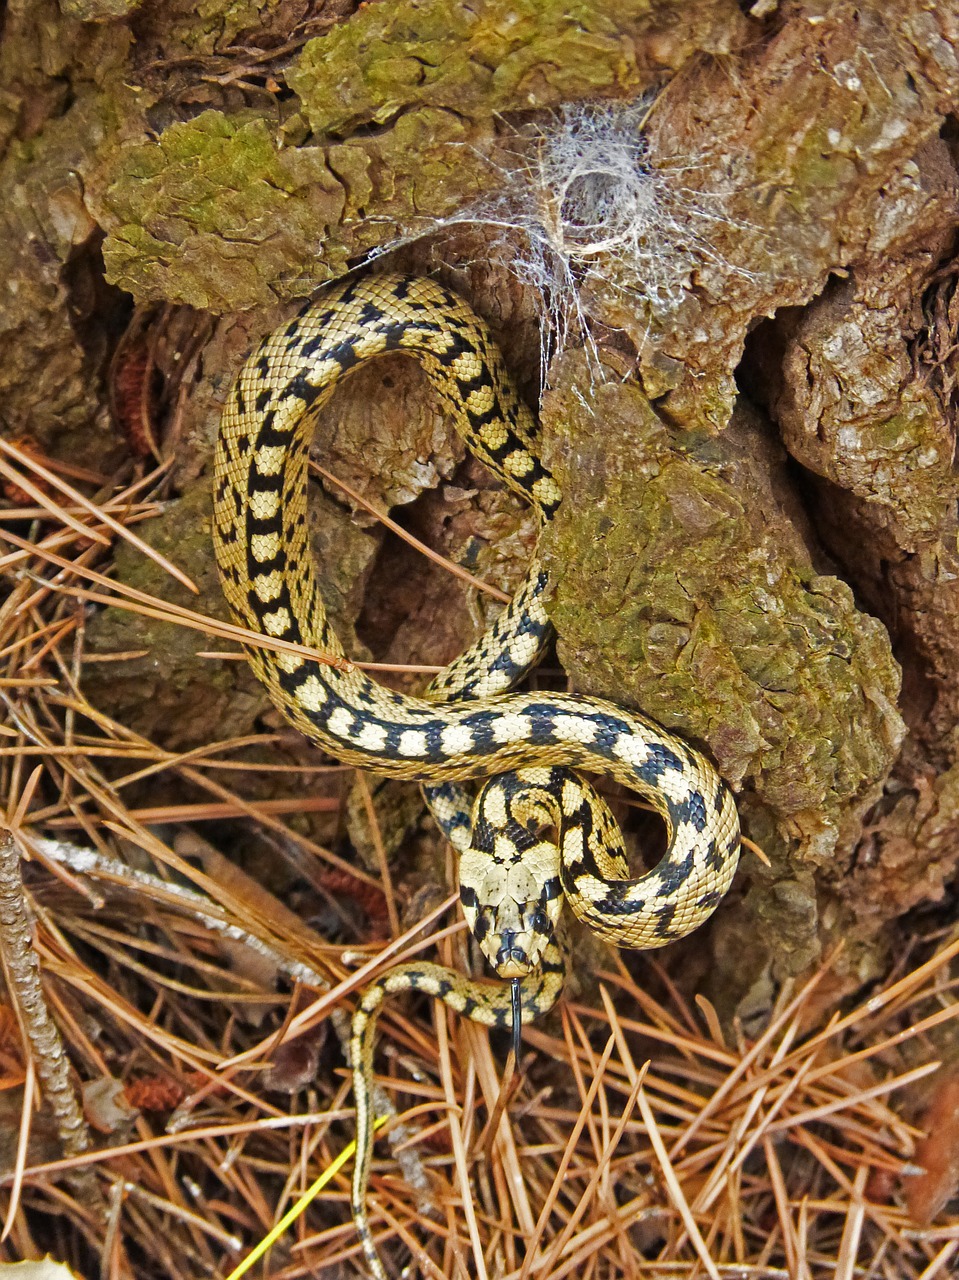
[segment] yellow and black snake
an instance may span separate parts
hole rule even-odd
[[[417,698],[386,690],[347,662],[335,664],[250,645],[247,658],[286,718],[339,760],[386,775],[420,781],[438,822],[460,853],[461,900],[469,923],[486,957],[510,986],[475,983],[436,964],[414,963],[393,969],[362,992],[351,1034],[358,1142],[351,1199],[354,1217],[372,1273],[385,1278],[368,1223],[364,1201],[372,1151],[372,1035],[376,1013],[386,994],[421,989],[474,1020],[500,1027],[530,1020],[553,1005],[563,983],[563,961],[554,934],[563,901],[594,930],[620,947],[655,948],[689,933],[705,920],[730,886],[740,852],[739,822],[733,798],[708,759],[645,717],[593,698],[555,693],[509,693],[539,657],[550,630],[543,603],[547,576],[535,560],[521,589],[486,634]],[[416,356],[467,445],[548,520],[561,500],[558,487],[536,454],[534,417],[518,397],[486,327],[460,298],[430,279],[366,274],[329,286],[293,320],[267,337],[245,364],[227,398],[215,452],[214,544],[225,595],[238,622],[256,632],[342,657],[342,647],[327,622],[310,554],[306,503],[308,451],[314,417],[341,377],[368,359],[397,350]],[[660,864],[638,880],[630,880],[617,825],[601,797],[574,769],[610,777],[643,795],[665,819],[669,846]],[[485,778],[477,794],[461,784]]]

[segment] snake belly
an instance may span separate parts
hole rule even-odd
[[[535,420],[516,392],[487,328],[462,299],[429,278],[358,275],[327,288],[290,322],[266,338],[247,360],[225,401],[215,455],[213,537],[221,583],[236,622],[259,635],[321,651],[327,660],[254,644],[244,646],[251,665],[283,716],[340,761],[388,776],[422,782],[434,814],[464,858],[463,906],[487,955],[494,904],[485,899],[503,886],[503,864],[528,881],[550,881],[547,896],[557,909],[564,896],[574,913],[619,947],[654,948],[686,935],[705,920],[728,890],[740,855],[740,830],[734,799],[707,757],[642,715],[589,696],[508,692],[536,660],[550,629],[543,605],[547,576],[536,558],[512,603],[491,628],[435,682],[427,697],[403,696],[379,685],[344,659],[342,646],[326,619],[307,537],[307,462],[313,422],[340,379],[363,362],[391,352],[407,352],[417,360],[467,446],[547,521],[558,507],[561,492],[535,451]],[[392,970],[361,993],[351,1038],[358,1117],[352,1208],[373,1275],[384,1276],[363,1207],[372,1147],[372,1028],[383,998],[394,991],[414,988],[487,1025],[509,1025],[509,997],[506,988],[470,982],[437,965],[413,964]],[[641,794],[663,817],[667,829],[667,853],[645,876],[629,880],[615,824],[588,782],[578,780],[573,769],[612,779]],[[555,1000],[562,983],[562,960],[552,934],[555,917],[530,911],[527,935],[536,946],[537,962],[528,968],[522,1020],[536,1016]],[[547,869],[538,827],[555,825],[561,848]],[[468,854],[488,855],[473,881],[464,882]],[[475,801],[462,784],[486,779]],[[486,847],[471,834],[475,820],[486,831]]]

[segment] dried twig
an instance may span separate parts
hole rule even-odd
[[[90,1147],[90,1134],[70,1078],[70,1067],[58,1029],[50,1017],[41,986],[39,964],[28,919],[20,870],[20,852],[12,830],[3,824],[0,828],[0,946],[7,980],[31,1048],[32,1059],[44,1097],[56,1119],[58,1131],[65,1152],[69,1155],[79,1154]]]

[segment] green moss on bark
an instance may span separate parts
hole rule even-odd
[[[273,134],[259,115],[213,111],[166,129],[154,143],[138,140],[107,158],[93,188],[100,216],[109,233],[104,252],[109,278],[141,300],[168,299],[223,312],[298,296],[346,269],[348,260],[446,217],[498,182],[497,169],[486,161],[495,115],[588,96],[636,94],[697,49],[727,50],[746,23],[733,0],[711,0],[691,17],[684,6],[633,0],[628,4],[582,3],[573,7],[534,0],[495,0],[469,7],[446,0],[406,3],[367,6],[306,46],[286,76],[317,139],[306,143],[294,117]],[[351,136],[367,125],[383,126],[361,136]]]
[[[480,141],[452,113],[429,110],[406,117],[384,137],[359,143],[284,148],[255,112],[229,116],[214,110],[166,130],[157,143],[133,143],[110,159],[98,203],[102,219],[113,229],[103,249],[109,279],[141,299],[173,299],[219,313],[304,296],[321,283],[347,271],[349,258],[408,233],[422,209],[447,214],[478,190],[487,167],[472,144]]]
[[[403,1],[365,7],[330,33],[309,43],[288,77],[315,131],[343,133],[362,125],[387,123],[401,112],[426,105],[476,115],[541,108],[584,97],[637,94],[648,84],[650,65],[675,66],[697,48],[728,52],[746,26],[737,7],[722,0],[690,7],[637,0],[564,3],[557,0],[486,0],[466,6],[457,0]]]
[[[345,203],[343,189],[316,150],[287,154],[279,149],[265,122],[252,112],[231,117],[209,110],[190,122],[169,127],[157,144],[137,143],[121,151],[114,179],[108,183],[102,199],[116,228],[103,253],[111,280],[138,296],[176,298],[193,306],[223,310],[240,309],[307,290],[345,267],[342,259],[322,252],[328,227],[339,219]]]
[[[142,0],[60,0],[60,7],[65,16],[72,17],[85,22],[102,23],[124,17],[131,13],[138,7]]]
[[[824,861],[836,855],[842,816],[861,807],[886,776],[901,740],[902,728],[895,706],[900,676],[883,626],[857,609],[850,589],[838,579],[817,573],[790,509],[781,456],[759,418],[741,408],[730,431],[718,440],[672,432],[659,420],[637,387],[615,384],[600,385],[587,405],[579,391],[590,383],[583,360],[570,356],[562,362],[557,390],[546,399],[546,421],[562,423],[564,443],[556,465],[565,500],[548,536],[547,553],[557,587],[552,612],[560,638],[560,655],[581,689],[640,707],[660,721],[708,744],[727,779],[746,784],[775,816],[781,836],[800,840],[805,854]]]

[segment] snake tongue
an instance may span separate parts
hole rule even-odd
[[[514,977],[511,981],[512,1038],[512,1048],[514,1059],[514,1063],[518,1066],[520,1060],[522,1039],[522,993],[521,980]]]

